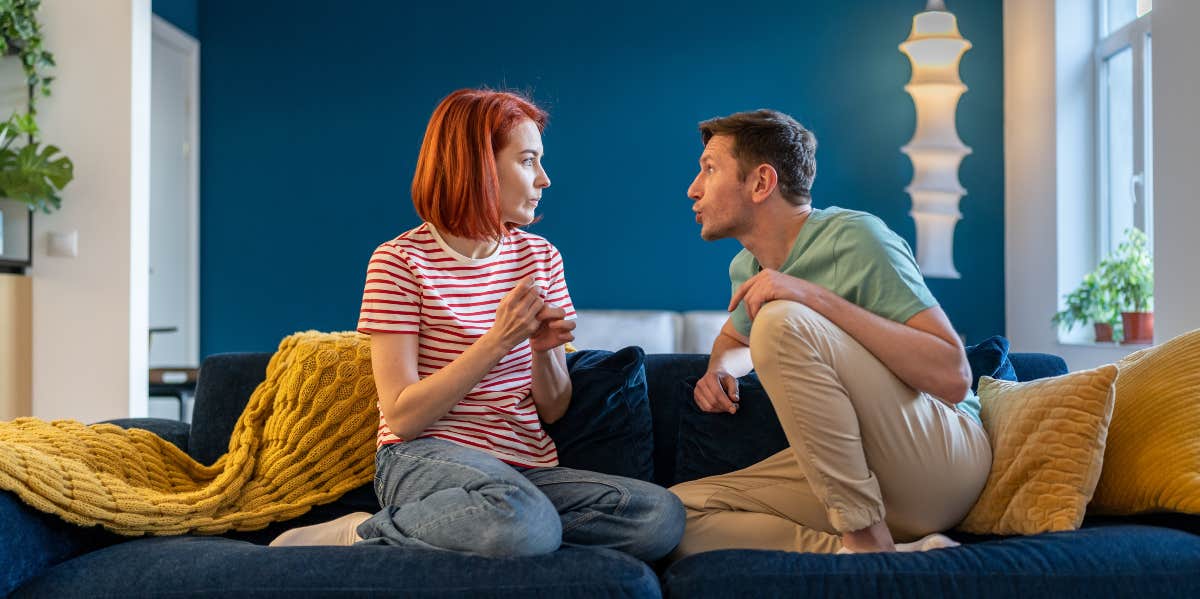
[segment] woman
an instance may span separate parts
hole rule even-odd
[[[558,251],[544,239],[517,228],[535,222],[535,211],[550,181],[542,165],[545,112],[516,94],[481,90],[461,90],[448,95],[435,110],[426,131],[412,187],[415,208],[424,223],[377,247],[369,264],[358,330],[371,336],[372,365],[379,398],[380,420],[377,448],[375,490],[383,509],[374,515],[359,513],[282,534],[271,545],[388,544],[441,548],[491,556],[524,556],[552,552],[562,544],[611,547],[649,561],[665,556],[678,543],[685,525],[682,504],[667,490],[643,481],[559,467],[554,443],[541,426],[565,414],[572,394],[562,344],[573,339],[574,313]]]

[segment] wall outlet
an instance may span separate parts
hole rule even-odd
[[[71,231],[66,233],[56,232],[50,232],[48,235],[48,256],[63,257],[73,258],[78,256],[78,231]]]

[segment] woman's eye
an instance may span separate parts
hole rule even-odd
[[[527,158],[522,161],[522,165],[529,166],[533,166],[534,162],[532,158]]]

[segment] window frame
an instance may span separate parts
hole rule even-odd
[[[1093,53],[1093,66],[1095,103],[1095,157],[1094,182],[1097,200],[1095,215],[1097,260],[1116,249],[1115,240],[1121,233],[1112,231],[1113,191],[1109,186],[1108,165],[1108,82],[1106,61],[1127,48],[1131,50],[1132,88],[1133,139],[1132,160],[1133,177],[1130,184],[1134,198],[1134,226],[1144,232],[1153,244],[1153,190],[1151,74],[1150,63],[1153,9],[1108,34],[1108,0],[1095,0],[1097,13],[1096,26],[1096,41]]]

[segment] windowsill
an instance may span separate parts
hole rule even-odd
[[[1147,344],[1130,344],[1110,342],[1088,342],[1066,341],[1059,341],[1056,343],[1060,346],[1101,349],[1124,350],[1135,351],[1152,347],[1153,343]]]

